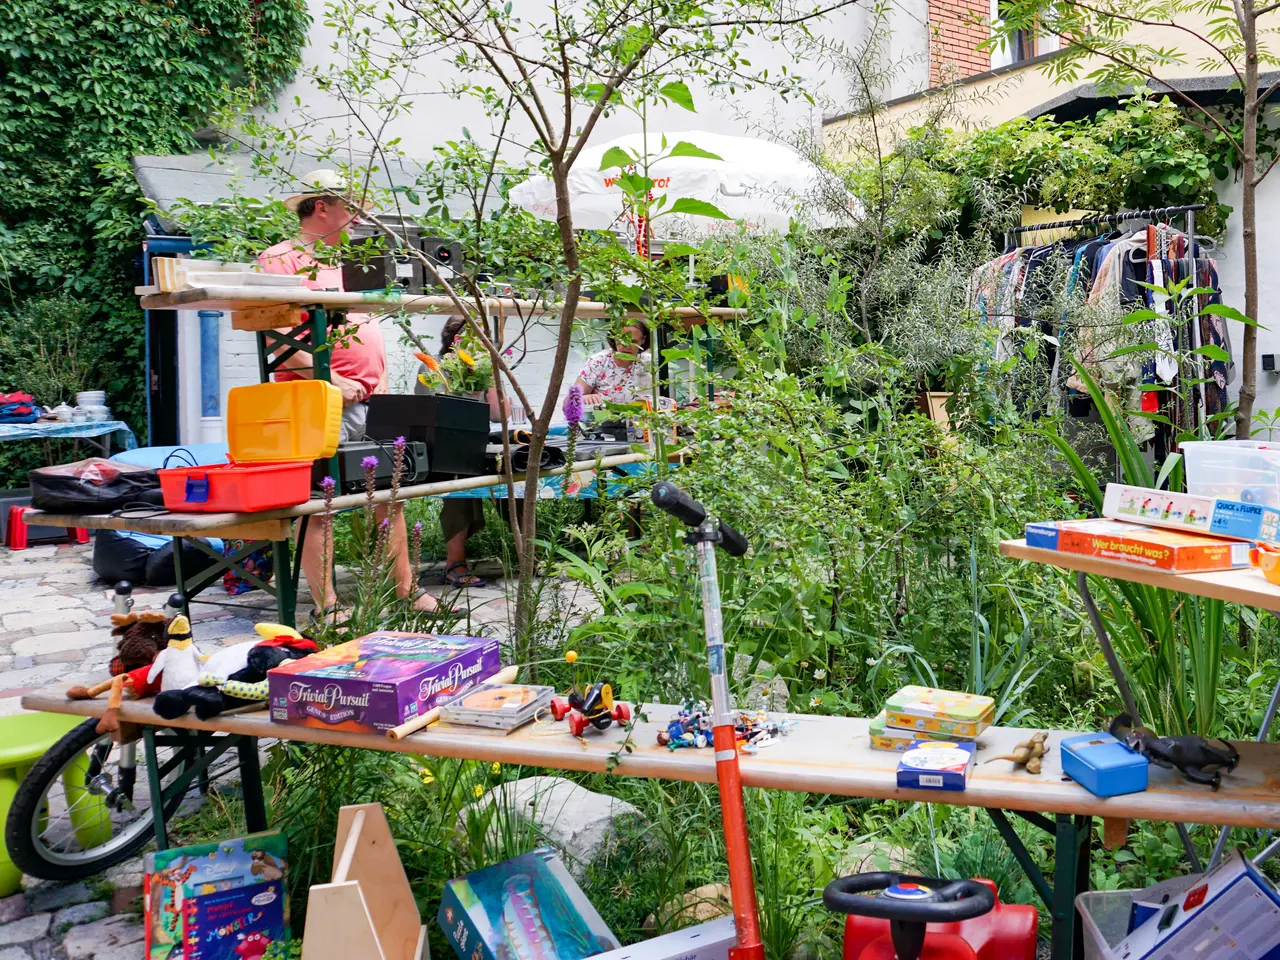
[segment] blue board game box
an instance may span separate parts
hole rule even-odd
[[[555,851],[544,847],[453,880],[446,885],[437,920],[460,960],[510,960],[519,956],[544,960],[580,960],[617,948],[621,945],[573,879]]]
[[[902,788],[963,791],[974,760],[975,743],[969,742],[945,742],[918,740],[910,745],[902,755],[897,768],[897,785]]]

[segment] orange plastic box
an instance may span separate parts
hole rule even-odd
[[[207,466],[170,468],[158,471],[166,509],[178,512],[256,512],[301,504],[310,498],[312,461],[332,456],[337,447],[341,422],[342,401],[340,389],[322,381],[293,381],[234,388],[228,394],[228,440],[231,463]]]

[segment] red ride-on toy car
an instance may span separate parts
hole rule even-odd
[[[558,721],[568,717],[570,733],[574,736],[582,736],[589,725],[603,731],[614,722],[624,724],[630,721],[632,713],[630,705],[625,702],[614,702],[611,684],[599,682],[587,689],[585,696],[574,690],[570,692],[567,699],[559,698],[552,699],[550,706],[553,718]]]
[[[824,891],[824,903],[830,911],[848,914],[842,960],[1035,960],[1038,914],[1035,907],[1000,903],[993,882],[986,880],[951,881],[892,873],[869,873],[834,880]]]

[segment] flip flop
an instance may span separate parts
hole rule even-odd
[[[350,619],[351,612],[348,607],[339,602],[330,605],[320,610],[313,611],[310,620],[311,625],[316,626],[326,625],[335,626],[341,626]]]
[[[464,563],[459,562],[449,566],[441,577],[441,583],[455,588],[482,587],[488,586],[488,581],[471,572]],[[458,575],[454,571],[461,568],[464,575]]]

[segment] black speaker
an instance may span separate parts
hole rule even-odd
[[[356,441],[340,444],[335,455],[339,476],[335,478],[338,493],[351,493],[363,491],[365,486],[365,472],[362,461],[370,455],[378,459],[374,469],[375,489],[390,489],[393,472],[393,446],[392,442]],[[411,441],[406,444],[401,486],[425,483],[429,474],[428,452],[426,443]],[[330,463],[329,459],[314,460],[312,481],[313,487],[319,488],[320,482],[329,474]]]

